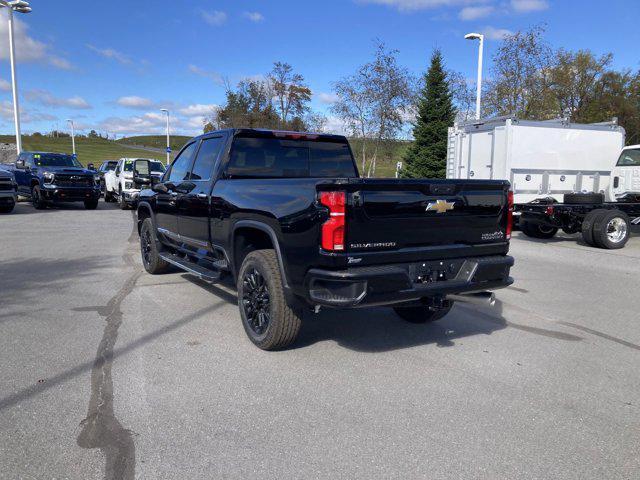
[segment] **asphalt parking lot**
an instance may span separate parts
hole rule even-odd
[[[583,246],[567,236],[535,242],[516,233],[513,244],[515,286],[498,292],[494,309],[458,305],[443,321],[427,326],[404,323],[389,308],[307,314],[300,340],[289,351],[269,353],[258,350],[246,338],[238,316],[235,293],[228,285],[209,286],[178,272],[154,277],[142,272],[131,214],[101,202],[97,212],[71,206],[38,212],[28,204],[19,204],[14,214],[0,216],[0,478],[15,479],[184,479],[417,478],[440,479],[625,479],[640,478],[640,294],[640,236],[636,235],[622,251],[603,251]]]

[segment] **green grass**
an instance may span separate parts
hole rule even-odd
[[[377,156],[375,177],[380,178],[395,178],[396,166],[397,162],[402,160],[404,153],[411,143],[410,141],[389,140],[381,142]],[[362,167],[361,140],[351,138],[349,141],[355,157],[361,175],[365,176],[367,172],[362,172]],[[367,147],[367,170],[370,162],[373,149],[373,142],[370,141]]]
[[[158,153],[129,147],[125,145],[107,139],[76,137],[76,151],[78,156],[78,160],[85,166],[92,162],[97,168],[104,160],[116,160],[123,157],[138,157],[158,159],[165,162],[166,158],[165,153]],[[23,150],[28,151],[43,151],[63,153],[72,153],[71,138],[67,137],[61,138],[54,138],[43,136],[24,135],[22,138]],[[0,135],[0,142],[9,143],[15,143],[15,137],[7,135]]]
[[[166,147],[166,136],[153,136],[149,135],[147,136],[138,136],[126,137],[116,140],[117,143],[125,145],[135,145],[153,148],[156,148],[164,150]],[[174,153],[178,152],[191,137],[174,135],[170,137],[170,142],[171,148]]]

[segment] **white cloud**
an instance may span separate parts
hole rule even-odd
[[[68,70],[74,68],[69,61],[56,55],[51,52],[52,47],[42,42],[31,37],[28,31],[28,26],[22,22],[19,18],[14,17],[14,36],[16,48],[16,57],[22,62],[33,62],[49,64],[57,68]],[[0,60],[4,60],[9,59],[8,36],[8,23],[3,9],[0,13],[0,54]]]
[[[91,44],[86,44],[86,47],[101,56],[105,58],[114,60],[124,65],[128,65],[132,64],[131,58],[123,53],[111,48],[99,48]]]
[[[36,111],[29,111],[21,107],[20,110],[20,115],[21,123],[30,123],[40,121],[54,121],[58,119],[58,117]],[[13,120],[13,103],[10,101],[2,101],[0,104],[0,118],[7,120]]]
[[[74,69],[73,65],[66,59],[60,57],[50,56],[49,59],[50,64],[58,68],[65,70],[70,70]]]
[[[105,131],[111,134],[127,135],[152,134],[164,134],[166,126],[166,117],[161,112],[149,112],[143,114],[123,117],[115,116],[106,118],[93,127],[100,131]],[[201,134],[205,119],[204,116],[185,117],[174,114],[171,118],[171,131],[175,134],[194,135]]]
[[[56,97],[49,92],[44,90],[30,90],[25,93],[25,97],[27,100],[37,102],[50,107],[63,107],[75,109],[89,109],[93,107],[83,98],[79,96],[75,96],[67,98]]]
[[[331,93],[322,92],[317,95],[319,101],[324,104],[331,104],[336,103],[339,99],[338,95]]]
[[[227,19],[227,15],[225,12],[216,10],[210,12],[203,10],[200,13],[203,20],[208,24],[212,26],[219,26],[225,23]]]
[[[151,134],[161,132],[165,127],[165,119],[164,115],[153,113],[145,113],[145,114],[126,117],[109,117],[101,121],[98,125],[98,130],[121,134]]]
[[[152,107],[156,104],[153,101],[147,98],[136,96],[124,96],[117,99],[116,102],[118,105],[123,106],[128,108],[143,109],[147,109]]]
[[[258,12],[244,12],[244,17],[255,23],[259,23],[263,21],[264,21],[264,17],[262,13]]]
[[[456,6],[468,4],[480,4],[485,2],[482,0],[355,0],[359,3],[366,3],[384,5],[394,7],[401,11],[410,11],[430,9],[439,7]]]
[[[329,133],[341,135],[347,135],[347,131],[344,123],[341,119],[336,116],[332,115],[327,115],[327,121],[324,127],[324,132]]]
[[[219,107],[214,104],[192,104],[178,110],[179,113],[187,117],[209,116]]]
[[[187,66],[190,73],[207,78],[208,78],[218,85],[223,85],[224,81],[222,77],[218,72],[205,70],[195,65],[191,64]]]
[[[497,28],[490,26],[482,28],[481,32],[485,37],[486,39],[493,40],[502,40],[506,36],[513,35],[514,32],[510,30],[501,28]]]
[[[538,11],[545,10],[549,8],[549,3],[545,0],[511,0],[511,6],[516,12],[525,13],[534,11]]]
[[[0,91],[11,91],[11,84],[7,81],[3,79],[0,79]]]
[[[484,6],[475,6],[465,7],[460,11],[459,16],[460,20],[469,21],[474,20],[486,17],[494,12],[494,7],[489,5]]]

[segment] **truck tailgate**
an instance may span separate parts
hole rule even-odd
[[[348,185],[348,204],[346,222],[346,251],[352,253],[386,250],[434,248],[451,246],[460,251],[460,255],[465,255],[464,248],[482,244],[503,243],[507,240],[508,181],[466,180],[352,179]]]

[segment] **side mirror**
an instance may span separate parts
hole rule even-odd
[[[136,185],[151,185],[152,179],[150,172],[150,161],[142,159],[139,159],[134,162],[133,181]]]
[[[195,184],[191,182],[185,181],[186,182],[182,182],[175,187],[175,190],[177,193],[186,194],[190,193],[196,186]]]
[[[152,190],[159,193],[168,193],[169,189],[172,184],[168,183],[169,184],[161,183],[156,183],[152,185]]]
[[[16,160],[15,164],[15,168],[18,169],[24,169],[26,168],[24,160]]]
[[[87,167],[89,169],[87,170],[91,170],[95,171],[95,167],[93,163],[89,163]]]

